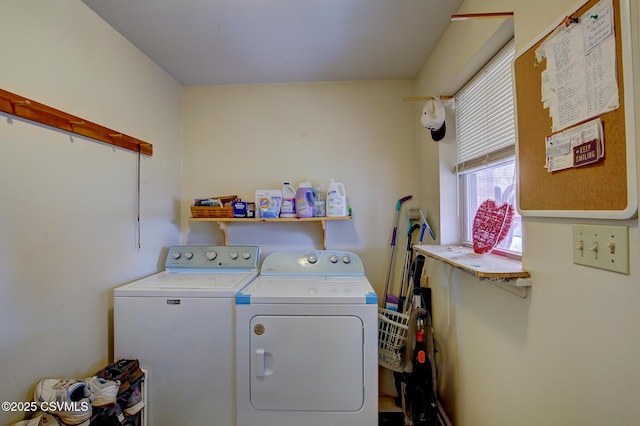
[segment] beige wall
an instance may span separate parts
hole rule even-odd
[[[0,3],[0,33],[3,37],[1,87],[154,143],[155,154],[142,160],[142,249],[136,249],[136,155],[3,115],[0,128],[0,397],[10,401],[28,400],[36,381],[45,377],[83,377],[109,361],[113,287],[159,269],[162,247],[182,242],[222,243],[222,237],[213,223],[189,223],[189,204],[193,198],[232,192],[250,200],[256,188],[279,188],[283,181],[325,183],[332,177],[344,182],[355,220],[326,225],[328,247],[355,251],[363,256],[368,274],[380,295],[383,288],[396,200],[410,193],[416,199],[404,206],[399,231],[407,230],[406,207],[419,205],[429,217],[442,244],[456,241],[454,195],[450,173],[454,132],[451,125],[447,140],[435,144],[418,122],[421,105],[402,102],[404,96],[454,93],[484,56],[483,48],[508,32],[500,21],[452,23],[416,81],[197,87],[182,89],[79,2],[25,0]],[[457,425],[632,425],[640,418],[639,336],[633,325],[640,322],[638,274],[634,261],[640,252],[640,235],[636,219],[621,222],[630,226],[631,276],[573,266],[571,258],[571,219],[524,219],[524,265],[533,275],[534,286],[525,300],[434,261],[425,265],[434,291],[434,320],[443,362],[439,379],[441,397]],[[514,26],[517,46],[522,49],[574,6],[573,1],[467,0],[459,12],[515,10]],[[234,225],[230,230],[230,243],[259,244],[266,253],[279,249],[320,247],[321,237],[316,226],[296,224]],[[18,419],[16,413],[0,413],[0,424]],[[396,264],[404,252],[404,236],[396,245]]]
[[[181,175],[181,87],[78,1],[0,1],[0,58],[0,87],[152,143],[155,155],[141,160],[141,249],[137,248],[136,208],[137,204],[136,154],[0,113],[0,401],[30,401],[36,381],[46,377],[83,378],[106,365],[111,349],[112,288],[158,270],[162,248],[179,242],[178,205]],[[19,420],[20,413],[2,411],[0,425]]]
[[[434,320],[443,362],[439,379],[440,396],[456,425],[469,426],[638,424],[640,417],[640,369],[636,361],[640,354],[640,335],[635,326],[640,320],[637,259],[640,252],[640,236],[637,219],[617,221],[541,218],[523,218],[523,265],[533,276],[533,287],[525,300],[435,261],[428,261],[426,267],[434,294]],[[500,21],[452,22],[435,52],[426,63],[415,85],[420,95],[453,94],[466,79],[478,58],[484,56],[487,45],[495,44],[505,30]],[[422,207],[441,214],[436,225],[445,244],[457,241],[455,206],[445,188],[452,190],[455,183],[449,170],[455,159],[454,131],[440,144],[432,143],[418,126]],[[585,222],[629,225],[631,269],[630,276],[577,266],[572,263],[572,224]],[[522,0],[504,1],[467,0],[459,12],[515,11],[514,27],[517,50],[523,49],[558,22],[560,18],[580,5],[568,0],[531,2]],[[425,183],[440,179],[440,188]],[[638,2],[632,0],[634,21]]]
[[[309,180],[314,184],[327,184],[332,177],[345,185],[348,201],[353,210],[353,221],[327,223],[327,247],[334,249],[354,251],[361,255],[374,286],[382,294],[397,200],[407,194],[417,195],[419,184],[415,172],[417,165],[415,154],[415,118],[412,104],[401,99],[414,93],[413,81],[392,81],[388,82],[355,82],[203,87],[189,87],[184,90],[184,165],[182,217],[185,240],[189,242],[223,243],[222,237],[214,223],[188,222],[190,203],[197,197],[230,194],[236,194],[247,200],[253,200],[256,189],[280,189],[285,180],[296,186],[302,181]],[[259,244],[264,255],[276,250],[299,248],[308,249],[323,247],[319,224],[234,224],[229,229],[229,244]],[[405,252],[407,224],[406,210],[411,203],[407,202],[403,207],[396,250],[397,257]]]

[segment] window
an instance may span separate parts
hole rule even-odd
[[[462,239],[465,244],[473,244],[472,227],[474,218],[478,208],[487,199],[495,200],[498,204],[509,203],[514,206],[514,214],[509,232],[502,242],[496,247],[496,250],[520,256],[522,250],[521,219],[515,210],[516,192],[515,141],[515,120],[513,94],[513,63],[515,50],[513,39],[464,87],[455,95],[456,105],[457,171],[459,188],[461,212]]]

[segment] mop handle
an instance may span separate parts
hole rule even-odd
[[[398,219],[397,215],[401,208],[402,203],[406,202],[412,198],[412,195],[408,195],[398,200],[396,206],[396,225],[393,230],[391,246],[395,246],[396,239],[397,235],[397,223]]]
[[[412,237],[413,232],[419,228],[419,224],[415,224],[410,227],[408,232],[407,235],[407,252],[411,250],[412,244],[412,240],[411,235]]]
[[[405,202],[411,199],[412,197],[412,195],[409,195],[402,198],[397,201],[397,205],[396,209],[398,210],[400,209],[400,205]]]
[[[386,299],[388,294],[392,269],[393,257],[394,253],[397,234],[397,230],[399,217],[399,213],[401,208],[401,204],[412,198],[412,195],[409,195],[397,200],[396,206],[395,223],[393,230],[391,245],[390,257],[386,276],[384,294],[383,304],[386,303]]]

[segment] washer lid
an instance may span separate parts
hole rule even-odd
[[[284,276],[261,276],[260,276],[236,295],[236,305],[261,304],[378,304],[377,296],[366,277],[342,277],[330,276],[326,277]]]
[[[233,297],[253,279],[258,275],[258,270],[235,272],[172,272],[164,271],[114,289],[114,297],[138,297],[142,296],[151,297],[165,297],[169,296],[188,297]]]

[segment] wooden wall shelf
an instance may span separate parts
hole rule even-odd
[[[323,217],[301,218],[218,218],[189,218],[190,221],[199,222],[216,222],[224,236],[224,244],[228,245],[228,237],[227,233],[228,227],[231,223],[268,223],[305,222],[320,223],[322,227],[323,245],[323,249],[327,249],[326,240],[326,222],[333,221],[338,221],[351,220],[352,216],[347,216],[343,217]]]
[[[530,273],[522,269],[522,263],[518,260],[502,256],[490,254],[477,254],[469,247],[430,245],[415,245],[414,248],[417,252],[465,271],[475,276],[481,280],[487,280],[491,283],[523,298],[527,296],[526,288],[531,286]]]
[[[151,144],[73,115],[64,112],[16,94],[0,89],[0,111],[79,135],[135,152],[151,156],[154,148]]]

